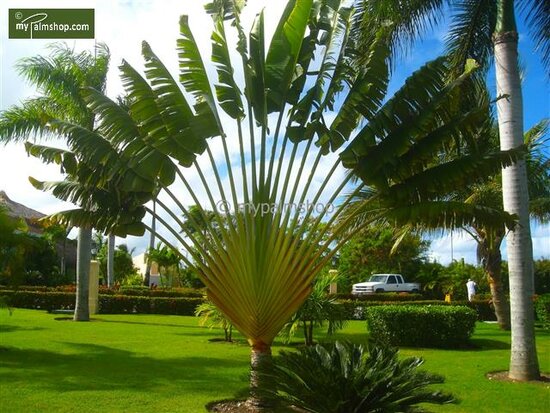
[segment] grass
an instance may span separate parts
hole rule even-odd
[[[0,312],[0,411],[4,413],[29,412],[204,412],[207,402],[242,395],[246,392],[249,350],[243,339],[237,335],[238,344],[208,341],[223,335],[222,331],[210,330],[197,326],[197,319],[190,317],[147,315],[101,315],[89,323],[74,323],[40,311],[16,309],[11,317],[6,311]],[[465,351],[418,349],[402,349],[401,354],[405,356],[419,355],[426,359],[425,369],[445,375],[447,382],[436,388],[452,393],[461,400],[461,404],[441,407],[430,405],[431,410],[441,412],[546,412],[550,401],[550,384],[495,382],[484,378],[487,372],[507,369],[509,354],[509,335],[492,324],[478,324],[473,342],[477,349]],[[541,369],[550,371],[550,332],[538,332],[537,339]],[[363,342],[367,339],[364,322],[352,322],[335,338]],[[275,352],[285,348],[281,343],[276,343]]]

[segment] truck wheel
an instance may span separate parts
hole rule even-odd
[[[385,290],[381,288],[378,289],[377,288],[375,292],[378,293],[383,293]]]
[[[413,289],[412,288],[411,293],[419,293],[419,290],[417,289]]]

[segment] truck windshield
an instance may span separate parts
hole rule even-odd
[[[380,275],[374,275],[369,278],[369,282],[385,282],[387,277],[388,276]]]

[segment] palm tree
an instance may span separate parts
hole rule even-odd
[[[474,58],[487,70],[490,57],[494,56],[497,84],[496,96],[502,97],[497,103],[501,149],[506,150],[520,146],[523,141],[523,107],[517,55],[518,47],[518,37],[515,19],[515,5],[519,5],[519,12],[523,15],[542,57],[543,64],[550,69],[550,37],[547,30],[550,25],[550,14],[547,0],[520,1],[508,0],[461,0],[452,3],[454,12],[447,41],[448,48],[459,71],[468,58]],[[520,159],[513,165],[506,166],[502,172],[504,209],[519,217],[519,225],[508,232],[507,241],[511,295],[512,331],[512,346],[509,377],[518,380],[530,380],[539,378],[539,371],[534,334],[533,304],[531,298],[533,293],[532,244],[530,236],[528,186],[525,161]],[[399,50],[398,46],[408,46],[429,25],[434,25],[447,3],[441,0],[416,0],[379,2],[375,0],[361,0],[355,32],[360,44],[366,47],[372,40],[372,28],[389,21],[394,23],[390,38],[395,50]]]
[[[525,133],[524,142],[529,151],[526,158],[529,182],[530,208],[530,215],[535,219],[545,223],[550,217],[550,176],[548,170],[548,157],[544,152],[544,146],[548,129],[548,120],[543,120]],[[482,264],[487,274],[491,290],[492,299],[500,327],[504,329],[510,329],[510,317],[509,304],[503,288],[501,277],[501,267],[502,259],[500,251],[500,247],[505,235],[505,227],[489,228],[482,226],[474,226],[466,229],[477,243],[478,259]],[[499,208],[502,204],[502,186],[498,175],[480,184],[467,187],[459,195],[468,202],[495,208]],[[498,145],[498,138],[493,135],[488,144],[494,146]]]
[[[53,44],[50,57],[38,56],[21,60],[17,66],[19,73],[38,89],[42,96],[25,100],[20,106],[11,107],[0,114],[0,140],[5,143],[37,138],[45,138],[58,136],[47,125],[47,120],[53,118],[62,119],[72,122],[90,130],[94,128],[94,115],[87,107],[80,93],[81,87],[93,87],[99,90],[105,89],[108,66],[110,56],[108,48],[102,43],[97,46],[94,55],[87,51],[77,53],[66,45]],[[74,317],[75,321],[89,321],[87,294],[91,254],[90,254],[92,231],[91,227],[80,227],[78,238],[77,265],[77,299]]]
[[[79,158],[98,166],[95,177],[109,183],[106,188],[135,194],[133,200],[147,202],[155,196],[158,211],[143,207],[157,222],[156,236],[189,266],[196,266],[207,289],[209,299],[248,340],[251,347],[251,404],[262,407],[260,368],[271,361],[271,346],[278,332],[309,296],[314,278],[348,238],[343,235],[349,220],[338,221],[346,206],[364,186],[345,194],[353,177],[343,169],[352,169],[360,177],[371,174],[382,185],[387,171],[399,169],[395,162],[412,144],[404,133],[391,133],[391,139],[381,143],[378,133],[403,131],[409,124],[430,138],[416,145],[407,164],[420,163],[465,128],[475,128],[480,121],[478,107],[465,115],[448,116],[444,103],[456,96],[460,84],[476,70],[473,64],[454,82],[447,81],[451,67],[445,58],[429,63],[412,76],[395,96],[383,105],[389,79],[384,26],[369,48],[367,60],[359,67],[350,66],[352,8],[327,0],[289,1],[269,46],[265,48],[263,12],[258,15],[248,37],[240,23],[241,2],[218,0],[206,6],[214,21],[212,57],[219,79],[213,89],[186,16],[180,18],[179,60],[181,88],[145,41],[141,50],[145,59],[145,78],[125,61],[120,67],[130,111],[91,88],[82,93],[98,120],[97,130],[91,133],[59,121],[54,125],[63,131]],[[518,158],[515,150],[485,158],[473,155],[454,166],[471,174],[473,170],[489,172]],[[238,60],[242,62],[245,89],[243,94],[235,77],[225,29],[236,31]],[[443,188],[457,184],[451,172],[431,170],[431,176],[416,177],[428,181],[434,174]],[[123,222],[129,228],[152,229],[142,222],[141,209],[132,203],[136,212]],[[104,218],[96,223],[102,230],[118,221],[108,216],[118,210],[96,204]],[[411,195],[414,182],[406,182],[391,193]],[[182,204],[182,199],[192,199],[198,209],[198,217]],[[367,168],[363,162],[366,149],[376,150]],[[86,214],[71,214],[69,220],[88,222]],[[494,215],[486,211],[477,220],[495,220]],[[223,129],[233,121],[236,130],[231,135]],[[408,214],[413,205],[403,205],[401,215]],[[499,220],[514,221],[506,214],[497,214]],[[183,191],[179,197],[173,191],[175,182]],[[214,155],[212,145],[219,145],[220,157]],[[103,160],[112,157],[118,160],[112,164]],[[367,126],[359,128],[361,120],[368,121]],[[198,199],[202,192],[207,201]],[[211,220],[208,210],[215,212]]]

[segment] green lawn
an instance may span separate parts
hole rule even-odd
[[[208,341],[222,334],[199,327],[193,317],[133,315],[101,315],[89,323],[76,323],[64,320],[54,320],[57,316],[38,311],[16,309],[11,317],[4,311],[0,312],[0,409],[1,413],[22,412],[205,412],[204,405],[210,401],[234,397],[246,391],[249,350],[240,337],[240,345]],[[445,375],[447,382],[439,387],[462,399],[460,404],[431,410],[445,412],[546,412],[550,403],[550,384],[521,384],[488,381],[484,376],[486,372],[506,369],[509,355],[509,337],[493,324],[479,324],[473,342],[480,349],[467,351],[403,349],[401,354],[424,356],[427,370]],[[550,371],[550,333],[540,332],[538,336],[539,357],[543,371]],[[336,337],[362,342],[366,339],[364,322],[353,322]],[[275,351],[284,347],[278,342]]]

